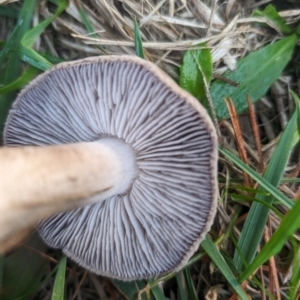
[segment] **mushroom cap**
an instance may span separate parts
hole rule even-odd
[[[4,136],[5,145],[37,145],[60,144],[99,140],[107,136],[121,139],[131,146],[137,155],[138,174],[127,194],[116,195],[102,202],[59,214],[41,222],[38,227],[38,231],[45,242],[52,247],[62,249],[64,253],[83,266],[95,273],[124,280],[129,280],[156,277],[171,271],[179,270],[197,249],[200,242],[211,227],[216,210],[217,200],[217,139],[214,127],[206,111],[196,99],[182,89],[154,64],[136,57],[126,56],[101,56],[60,64],[39,76],[21,92],[13,106],[7,121]]]

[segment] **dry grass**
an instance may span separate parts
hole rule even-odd
[[[174,77],[178,78],[177,69],[180,65],[185,50],[192,46],[205,42],[212,49],[213,61],[215,65],[215,72],[221,73],[228,69],[234,69],[236,62],[248,53],[260,48],[264,45],[280,38],[281,34],[278,28],[274,28],[276,32],[265,29],[256,25],[257,18],[249,17],[253,10],[253,1],[241,1],[241,6],[235,1],[219,1],[181,0],[167,0],[155,1],[151,0],[121,1],[103,0],[75,1],[71,0],[67,9],[58,19],[54,21],[51,28],[43,34],[42,40],[36,44],[36,50],[51,50],[52,55],[62,57],[67,60],[81,58],[92,55],[111,54],[127,54],[134,55],[134,18],[138,20],[147,59],[157,64]],[[299,21],[299,10],[291,9],[280,13],[291,23]],[[38,22],[40,15],[47,18],[52,12],[47,5],[41,5],[34,19]],[[93,31],[88,32],[82,20],[81,9],[85,12]]]

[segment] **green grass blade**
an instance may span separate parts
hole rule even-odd
[[[236,185],[232,185],[231,188],[234,189],[244,191],[249,193],[258,194],[263,194],[268,195],[268,191],[267,193],[266,191],[261,189],[262,190],[260,190],[256,188],[251,188],[240,185],[234,184]]]
[[[190,271],[190,268],[185,268],[183,271],[185,280],[188,293],[189,297],[189,299],[193,300],[197,300],[198,299],[192,278]]]
[[[166,299],[163,293],[158,286],[153,280],[149,280],[148,283],[144,280],[138,280],[129,282],[125,282],[120,280],[112,280],[113,283],[123,296],[130,300],[132,299],[136,299],[137,295],[141,300],[148,300],[147,293],[148,290],[150,297],[150,299],[155,300],[166,300]],[[150,287],[151,289],[151,296],[150,293]]]
[[[296,110],[298,115],[297,122],[298,133],[300,136],[300,100],[298,96],[291,90],[290,91],[290,92],[294,99],[296,106]]]
[[[236,70],[225,74],[225,77],[234,82],[238,83],[238,86],[234,86],[219,80],[214,81],[211,86],[210,92],[213,100],[216,113],[218,119],[225,119],[229,117],[227,109],[223,99],[229,97],[233,99],[234,105],[239,114],[247,108],[247,95],[250,95],[253,102],[254,102],[263,97],[271,85],[280,75],[287,64],[290,60],[298,38],[295,34],[274,43],[248,55],[237,63]],[[205,106],[209,108],[208,102],[205,102]]]
[[[30,299],[36,290],[37,286],[41,286],[41,282],[48,272],[49,261],[31,249],[34,248],[37,252],[44,253],[46,250],[46,246],[41,241],[36,234],[32,234],[26,242],[26,247],[21,247],[17,249],[10,254],[3,258],[4,268],[2,284],[3,288],[0,288],[0,300],[13,300],[21,298]]]
[[[67,257],[64,255],[63,255],[60,261],[57,273],[55,279],[52,293],[52,297],[51,300],[64,300],[65,296],[65,285],[66,269]]]
[[[285,178],[281,180],[281,183],[300,183],[300,178]]]
[[[43,71],[45,71],[49,69],[53,66],[49,61],[44,58],[37,52],[31,48],[23,45],[21,45],[20,52],[20,57],[22,60],[30,65],[35,67]]]
[[[92,25],[86,12],[80,4],[79,9],[79,13],[82,21],[88,33],[90,33],[90,36],[95,38],[98,36],[94,33],[95,31]]]
[[[35,295],[44,284],[48,282],[57,271],[58,269],[58,265],[52,269],[50,273],[47,272],[47,274],[45,278],[40,282],[38,282],[32,286],[31,287],[31,288],[19,297],[12,299],[15,300],[26,300],[31,299],[33,295]]]
[[[282,33],[287,35],[292,34],[293,31],[290,26],[287,25],[285,19],[280,16],[273,5],[268,5],[263,11],[259,10],[254,11],[254,12],[252,15],[255,17],[262,17],[266,19],[270,22],[274,24],[281,32]]]
[[[257,248],[260,242],[269,212],[269,208],[259,203],[256,202],[252,204],[242,230],[238,245],[247,264],[251,263],[257,251]],[[282,177],[292,149],[292,139],[296,130],[297,120],[297,112],[295,112],[288,123],[281,137],[269,163],[263,176],[263,178],[273,186],[276,191],[278,186]],[[244,265],[238,252],[236,250],[234,257],[235,263],[239,271],[243,270]],[[274,198],[272,194],[268,196],[259,194],[257,198],[271,204],[273,203]],[[293,202],[290,200],[288,203],[290,209]],[[277,200],[289,199],[282,196]]]
[[[96,34],[92,24],[89,19],[89,17],[85,10],[84,9],[81,5],[82,4],[78,3],[78,8],[81,19],[85,27],[85,28],[89,34],[90,37],[97,38],[97,34]],[[101,45],[93,45],[99,49],[101,49],[103,53],[106,53]]]
[[[21,69],[22,62],[20,58],[19,52],[21,40],[25,33],[29,30],[36,2],[35,0],[25,0],[20,11],[19,17],[13,31],[10,35],[0,53],[0,83],[2,87],[16,80],[19,76]],[[0,138],[1,140],[2,133],[7,115],[12,103],[15,98],[15,93],[10,93],[0,97]],[[5,66],[4,70],[1,69]]]
[[[49,61],[50,63],[55,64],[61,63],[67,61],[63,59],[62,59],[59,57],[54,56],[48,53],[39,53],[42,57]]]
[[[145,58],[143,46],[138,24],[137,20],[135,18],[134,23],[134,29],[135,47],[135,51],[137,56],[144,59]]]
[[[54,14],[49,17],[36,26],[25,34],[21,42],[20,56],[22,60],[35,67],[44,71],[50,68],[52,64],[37,52],[31,48],[34,43],[41,34],[50,23],[66,9],[67,5],[67,0],[59,0],[58,3],[58,7]]]
[[[125,282],[120,280],[115,279],[111,281],[115,286],[125,298],[131,300],[131,299],[135,299],[141,290],[142,290],[147,286],[147,282],[146,281],[138,280],[129,282]],[[142,293],[140,297],[141,300],[147,300],[146,297],[145,293]]]
[[[67,6],[67,1],[63,0],[60,0],[59,3],[58,7],[54,14],[50,16],[25,34],[21,42],[22,42],[25,47],[30,47],[34,44],[37,39],[51,22],[65,10]]]
[[[259,174],[247,165],[236,156],[229,151],[227,150],[219,149],[220,152],[227,157],[233,162],[242,170],[246,172],[248,174],[264,188],[269,192],[272,197],[274,197],[280,202],[288,208],[291,208],[294,204],[294,202],[276,189],[272,184]]]
[[[294,253],[294,255],[292,263],[292,277],[290,283],[289,300],[299,300],[298,296],[300,291],[300,251],[299,247],[298,242],[293,236],[291,239]]]
[[[252,201],[250,202],[257,202],[264,205],[265,206],[274,212],[278,217],[282,219],[283,218],[283,214],[272,205],[271,204],[267,202],[262,199],[260,199],[253,197],[238,194],[234,194],[230,193],[228,195],[235,201],[240,203]]]
[[[31,66],[27,68],[22,75],[13,82],[1,88],[0,89],[0,95],[3,94],[5,94],[16,90],[21,88],[28,83],[35,77],[39,70],[34,67]]]
[[[300,24],[298,24],[296,28],[295,32],[299,38],[300,36]]]
[[[28,31],[36,2],[36,0],[25,0],[22,7],[17,23],[13,31],[8,40],[5,44],[0,54],[0,66],[2,66],[4,62],[4,61],[10,54],[17,55],[18,55],[18,51],[15,49],[19,49],[20,41],[24,34]]]
[[[248,300],[247,296],[229,267],[221,254],[209,237],[207,237],[202,241],[201,245],[224,276],[228,282],[240,297],[243,300]]]
[[[11,7],[5,6],[1,6],[0,4],[0,16],[4,17],[13,18],[17,19],[19,16],[19,11]]]
[[[152,296],[153,294],[154,299],[159,300],[167,300],[167,299],[164,295],[164,294],[159,287],[160,286],[156,286],[151,289]]]
[[[188,300],[188,297],[186,291],[184,287],[184,278],[183,273],[181,270],[180,272],[176,274],[176,278],[177,284],[179,291],[180,299],[183,300]]]
[[[240,283],[244,281],[259,267],[271,257],[278,253],[293,233],[300,228],[300,201],[296,201],[294,206],[288,214],[282,221],[278,228],[272,236],[267,244],[262,248],[260,252],[257,256],[253,261],[241,275],[240,278]]]

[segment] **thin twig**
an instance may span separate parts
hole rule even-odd
[[[242,136],[240,127],[237,114],[232,100],[233,99],[229,98],[224,100],[227,107],[233,126],[236,137],[236,141],[239,153],[241,159],[245,164],[249,165],[247,154],[245,150],[243,137]],[[250,177],[249,176],[249,175],[244,172],[243,173],[244,182],[247,187],[251,187],[252,186],[252,182]]]
[[[252,103],[252,101],[249,95],[247,95],[247,99],[249,111],[249,116],[253,132],[256,148],[258,153],[259,161],[259,168],[261,173],[263,172],[264,168],[263,156],[261,147],[260,136],[258,125],[256,119],[256,117],[254,107]]]
[[[49,255],[47,255],[47,254],[40,251],[32,247],[25,244],[22,244],[21,246],[28,249],[33,252],[37,253],[40,256],[53,263],[57,265],[59,264],[59,261],[55,259]],[[79,273],[75,271],[71,268],[67,267],[66,269],[70,272],[77,275],[78,277]]]
[[[71,300],[75,300],[79,292],[81,287],[82,287],[84,281],[88,273],[87,269],[83,274],[83,275],[79,283],[76,287],[76,289]]]
[[[261,282],[263,288],[261,290],[261,298],[262,300],[266,300],[266,295],[264,287],[265,287],[265,283],[263,271],[262,265],[259,269]]]
[[[239,84],[221,75],[217,73],[214,73],[213,76],[216,79],[218,79],[235,87],[238,87],[239,85]]]
[[[271,256],[269,260],[269,289],[271,294],[275,293],[273,292],[275,291],[277,300],[281,300],[280,288],[278,278],[277,272],[278,273],[274,256]],[[269,219],[268,223],[268,227],[265,228],[264,233],[264,238],[266,244],[270,239],[270,236],[269,231],[272,227]]]
[[[213,16],[214,16],[217,2],[217,0],[214,0],[212,4],[211,13],[208,26],[206,34],[206,36],[209,36],[210,34],[210,32],[212,28]]]

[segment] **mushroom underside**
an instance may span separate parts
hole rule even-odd
[[[80,264],[96,273],[126,280],[153,277],[175,270],[190,257],[205,234],[214,215],[215,197],[215,142],[204,111],[200,113],[184,98],[185,94],[179,95],[153,71],[139,63],[123,60],[86,61],[58,68],[41,76],[20,95],[12,109],[5,131],[5,144],[10,145],[37,145],[62,144],[100,140],[107,136],[122,140],[130,146],[136,154],[137,176],[127,193],[116,195],[104,201],[74,210],[62,213],[41,222],[38,227],[38,231],[46,243],[55,248],[59,248]]]

